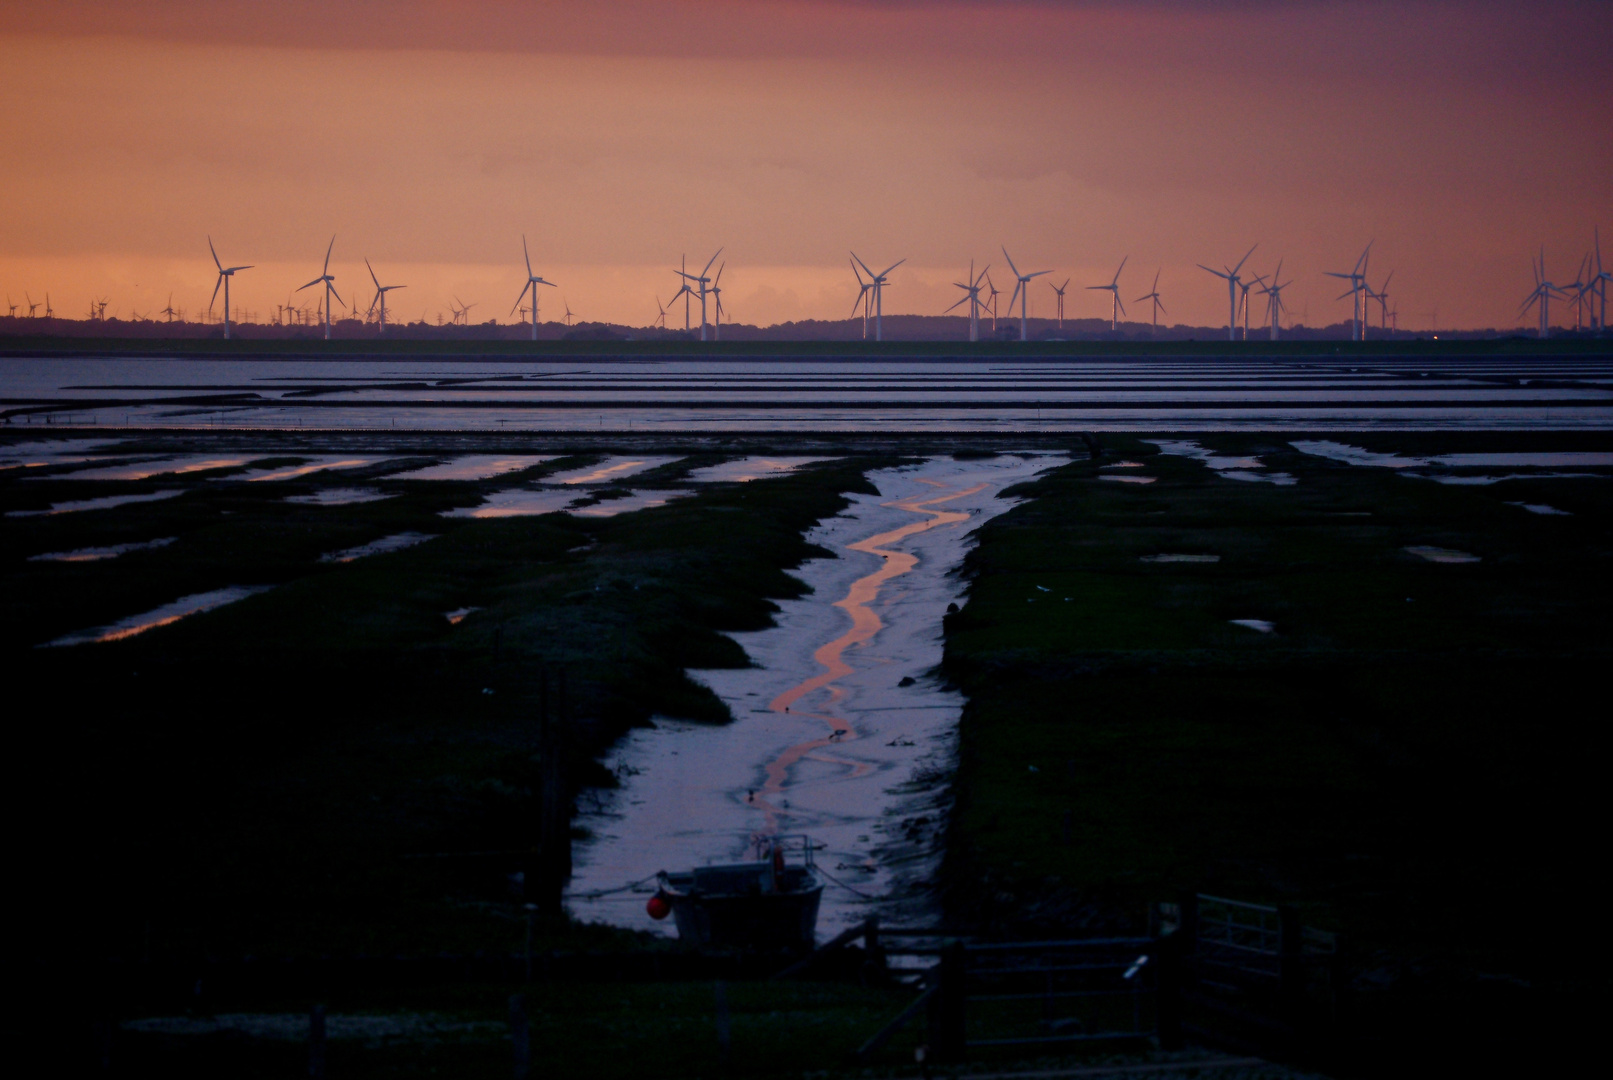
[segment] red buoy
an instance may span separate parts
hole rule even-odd
[[[647,901],[646,909],[651,918],[658,921],[664,919],[672,910],[670,902],[664,893],[658,892]]]

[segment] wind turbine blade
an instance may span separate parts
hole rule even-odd
[[[1338,296],[1335,300],[1341,300],[1347,297],[1351,297],[1355,294],[1356,290],[1352,288],[1345,293]]]
[[[215,286],[215,289],[207,310],[211,311],[225,277],[222,271],[218,276]]]
[[[965,296],[943,311],[943,314],[947,313],[959,306],[969,302],[971,298],[969,295],[965,295]]]
[[[1156,296],[1154,299],[1154,301],[1162,312],[1166,312],[1167,314],[1165,306]]]
[[[1126,315],[1126,310],[1122,301],[1117,292],[1115,295],[1115,299],[1122,315]]]
[[[523,243],[523,254],[528,271],[529,279],[533,277],[527,240],[524,233],[522,237]]]
[[[853,260],[862,267],[863,270],[872,278],[879,277],[868,267],[866,263],[856,256],[854,251],[850,253]]]
[[[247,269],[253,268],[252,264],[251,265],[240,266],[228,268],[227,273],[233,274],[233,273]]]
[[[331,292],[340,303],[346,303],[335,288],[333,284],[328,283]]]
[[[855,256],[853,255],[849,263],[854,272],[854,274],[860,285],[864,282],[863,281],[861,273],[856,265]]]
[[[322,278],[317,278],[294,291],[301,291],[312,286],[312,285],[321,283],[324,279]]]
[[[1258,244],[1252,246],[1246,254],[1232,270],[1228,276],[1235,275],[1242,266],[1258,246]]]
[[[1214,270],[1202,264],[1196,264],[1202,269],[1224,279],[1229,278],[1229,274],[1219,271]]]
[[[323,274],[328,276],[329,267],[329,263],[334,242],[334,233],[332,239],[328,246],[327,253],[325,258]]]
[[[719,268],[718,272],[712,286],[715,287],[720,284],[720,279],[726,264],[725,261]]]
[[[1107,291],[1111,286],[1086,286],[1087,291],[1102,290]]]
[[[1005,258],[1008,262],[1013,273],[1015,274],[1016,278],[1020,276],[1010,257],[1006,251],[1006,247],[1002,247]]]
[[[373,268],[369,263],[367,257],[364,259],[366,266],[370,273],[375,286],[377,290],[381,289],[378,279],[374,273]]]
[[[1124,257],[1113,279],[1111,284],[1117,284],[1120,274],[1129,258],[1129,255]]]
[[[906,257],[889,267],[878,276],[882,278],[886,276],[896,268],[906,261]]]
[[[217,267],[222,272],[223,268],[209,235],[208,240],[210,251]]]
[[[702,279],[709,270],[711,265],[715,262],[717,258],[722,252],[723,248],[720,247],[708,262],[701,273]]]
[[[1153,292],[1157,292],[1157,287],[1162,268],[1156,269],[1156,275],[1152,288]]]
[[[518,310],[528,291],[534,289],[533,283],[529,280],[523,287],[514,304],[512,305],[511,314],[513,314]]]

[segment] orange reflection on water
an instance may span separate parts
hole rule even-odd
[[[773,799],[786,787],[792,767],[804,758],[845,766],[853,778],[866,774],[872,766],[822,753],[825,747],[859,738],[851,724],[831,711],[846,693],[835,682],[854,671],[843,656],[849,648],[868,643],[885,624],[872,607],[884,584],[913,570],[919,558],[910,552],[887,549],[890,545],[939,526],[967,521],[969,512],[933,508],[940,504],[975,494],[988,485],[980,483],[969,488],[931,497],[913,496],[883,505],[926,516],[922,519],[847,545],[849,549],[882,557],[880,569],[853,582],[846,596],[835,603],[852,617],[852,627],[843,634],[815,651],[813,657],[824,670],[777,696],[768,706],[774,712],[792,711],[790,707],[821,688],[829,690],[828,711],[801,713],[823,721],[829,729],[824,736],[790,746],[764,767],[766,779],[754,802],[765,814],[767,832],[777,832],[778,808]],[[945,488],[944,482],[926,479],[922,482]]]

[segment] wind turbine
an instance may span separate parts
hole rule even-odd
[[[1364,310],[1365,306],[1360,294],[1365,285],[1365,274],[1369,253],[1373,242],[1369,242],[1355,265],[1354,269],[1351,273],[1333,272],[1323,272],[1327,276],[1333,276],[1350,282],[1350,290],[1345,294],[1341,294],[1337,299],[1341,299],[1348,294],[1352,299],[1352,341],[1365,341]]]
[[[171,292],[166,305],[159,313],[164,315],[166,322],[171,324],[173,319],[177,312],[172,305],[172,294]]]
[[[854,318],[860,306],[863,312],[863,340],[867,340],[870,309],[867,299],[871,288],[870,283],[865,282],[857,266],[856,261],[853,257],[849,262],[860,287],[858,296],[853,306],[852,314]]]
[[[888,275],[906,260],[905,258],[890,266],[884,271],[877,274],[852,252],[851,257],[871,279],[865,289],[871,291],[875,317],[875,341],[882,341],[882,291],[886,284]]]
[[[687,282],[693,282],[698,286],[697,290],[691,288],[689,292],[697,292],[702,306],[702,319],[700,339],[703,343],[706,339],[707,317],[706,297],[711,293],[708,287],[711,280],[706,275],[722,250],[720,247],[699,275],[689,275],[684,270],[677,273],[687,281],[685,287],[688,288]]]
[[[528,274],[527,280],[512,309],[512,314],[518,309],[530,289],[532,295],[531,318],[531,335],[534,342],[538,340],[539,309],[537,286],[542,285],[550,287],[556,287],[554,283],[548,282],[533,272],[526,238],[523,233],[523,253]],[[469,308],[462,305],[467,313]]]
[[[1235,267],[1227,268],[1225,272],[1215,270],[1198,263],[1201,269],[1227,280],[1229,288],[1229,341],[1235,341],[1238,306],[1238,290],[1240,282],[1238,272],[1258,245],[1254,245]]]
[[[1376,291],[1371,290],[1369,285],[1363,284],[1368,300],[1377,300],[1380,304],[1381,328],[1387,330],[1388,326],[1388,287],[1395,270],[1391,270],[1380,289]]]
[[[1595,233],[1594,262],[1595,276],[1590,280],[1594,293],[1591,308],[1592,313],[1593,329],[1598,329],[1605,332],[1607,328],[1606,314],[1607,290],[1607,282],[1613,279],[1613,275],[1604,270],[1600,251],[1599,226]]]
[[[32,319],[34,318],[37,310],[40,305],[38,303],[31,300],[31,294],[25,292],[25,297],[27,301],[28,311],[27,318]]]
[[[563,297],[564,314],[563,319],[565,325],[571,327],[574,315],[569,308],[569,302]]]
[[[468,327],[468,313],[470,309],[477,305],[475,303],[467,304],[459,301],[456,295],[452,299],[461,306],[457,309],[450,308],[454,313],[454,320]]]
[[[1241,293],[1240,299],[1243,315],[1243,331],[1242,340],[1246,342],[1248,337],[1250,310],[1249,296],[1252,286],[1264,285],[1264,276],[1258,276],[1247,282],[1240,280],[1239,285]]]
[[[979,299],[983,281],[988,281],[989,265],[975,276],[972,259],[967,283],[954,283],[958,287],[965,290],[965,296],[947,309],[944,314],[965,303],[969,303],[969,340],[977,343],[979,339],[979,312],[983,305]]]
[[[1262,284],[1260,290],[1267,298],[1270,323],[1270,341],[1279,341],[1280,317],[1285,307],[1281,297],[1281,291],[1293,283],[1292,279],[1286,282],[1280,280],[1282,261],[1280,260],[1270,282]]]
[[[655,322],[652,323],[652,327],[657,326],[664,331],[666,328],[666,310],[659,300],[658,295],[654,299],[656,299],[659,314]]]
[[[998,309],[998,301],[999,291],[995,287],[987,272],[985,276],[990,305],[994,339],[997,333]]]
[[[45,318],[50,319],[54,317],[54,312],[50,302],[48,291],[47,291],[44,302],[45,310]]]
[[[1063,327],[1065,291],[1071,279],[1067,278],[1065,283],[1061,285],[1054,285],[1050,282],[1048,283],[1054,291],[1056,295],[1056,303],[1058,327],[1061,332]]]
[[[1087,290],[1110,291],[1112,295],[1111,316],[1111,332],[1117,331],[1118,325],[1118,313],[1124,313],[1123,305],[1119,299],[1118,284],[1118,279],[1129,256],[1124,257],[1112,280],[1108,285],[1090,286]]]
[[[402,285],[381,286],[372,267],[366,257],[365,261],[376,289],[376,294],[365,317],[379,305],[379,333],[384,334],[386,327],[386,293],[392,290],[407,287]]]
[[[331,334],[331,310],[330,297],[334,294],[337,300],[342,300],[334,288],[334,277],[329,272],[329,263],[334,241],[334,234],[327,250],[322,275],[298,289],[298,291],[323,283],[325,287],[325,292],[323,308],[324,322],[324,340],[330,340]]]
[[[1157,317],[1160,311],[1164,310],[1157,288],[1158,282],[1162,268],[1156,270],[1156,276],[1150,293],[1138,298],[1133,302],[1141,302],[1145,300],[1152,301],[1153,310],[1151,328],[1151,336],[1157,335]]]
[[[230,302],[230,281],[236,272],[251,268],[250,266],[240,266],[228,268],[223,267],[209,236],[208,238],[209,248],[218,270],[218,275],[212,300],[210,300],[209,308],[211,312],[213,302],[217,297],[221,285],[224,291],[224,336],[227,341],[231,337]]]
[[[1033,278],[1052,272],[1047,270],[1024,274],[1020,274],[1003,246],[1003,252],[1010,266],[1011,270],[1016,276],[1016,287],[1010,299],[1010,314],[1016,298],[1021,300],[1021,333],[1020,342],[1028,341],[1028,284]]]
[[[720,341],[720,331],[721,319],[724,311],[721,299],[721,293],[720,280],[726,263],[720,265],[710,290],[714,300],[714,341]]]
[[[1539,316],[1538,335],[1542,340],[1549,336],[1549,300],[1554,297],[1567,300],[1566,294],[1546,278],[1542,247],[1538,263],[1532,264],[1536,282],[1535,288],[1525,300],[1520,310],[1521,315],[1537,303]]]

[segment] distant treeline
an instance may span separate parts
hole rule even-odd
[[[0,315],[0,336],[144,339],[223,339],[222,324],[156,320],[35,318]],[[1036,341],[1225,341],[1227,328],[1183,325],[1161,326],[1155,332],[1147,323],[1127,322],[1112,332],[1104,319],[1069,319],[1060,327],[1054,319],[1031,318],[1028,322],[1029,337]],[[720,341],[858,341],[864,338],[861,318],[842,320],[805,320],[760,327],[747,324],[724,324],[720,329]],[[418,322],[387,325],[385,339],[420,341],[518,341],[531,339],[531,324],[487,322],[467,325]],[[568,326],[560,322],[539,323],[539,341],[671,341],[698,340],[698,331],[587,322]],[[884,341],[964,341],[968,334],[968,319],[960,316],[885,315]],[[1367,340],[1413,341],[1433,337],[1470,340],[1534,335],[1533,330],[1520,328],[1420,331],[1368,328]],[[232,323],[232,336],[242,340],[322,340],[322,326],[247,323]],[[1350,324],[1346,321],[1318,327],[1294,326],[1281,329],[1283,341],[1350,340]],[[332,323],[332,337],[343,341],[381,338],[376,323],[347,318]],[[994,335],[989,319],[981,319],[981,340],[1018,340],[1018,319],[1000,318]],[[1590,338],[1598,334],[1556,329],[1553,338]],[[1267,327],[1250,327],[1249,341],[1268,341]],[[708,341],[717,339],[708,326]]]

